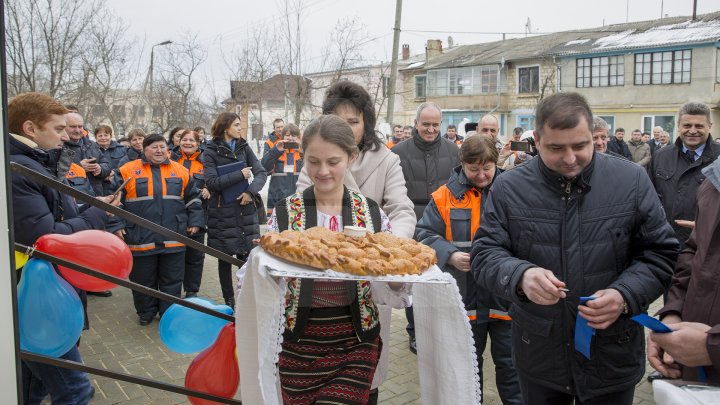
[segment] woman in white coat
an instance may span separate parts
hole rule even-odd
[[[342,81],[333,85],[327,90],[322,107],[323,114],[332,114],[341,116],[352,128],[360,154],[350,168],[344,179],[345,186],[359,192],[377,202],[388,217],[392,226],[392,233],[398,236],[412,238],[415,230],[416,218],[413,209],[413,204],[408,197],[399,157],[388,149],[375,132],[376,119],[374,105],[370,96],[360,85],[347,81]],[[368,405],[377,404],[377,388],[385,379],[387,373],[389,354],[391,308],[387,306],[380,306],[381,339],[385,342],[372,385],[373,389]],[[300,191],[312,185],[304,167],[297,183],[297,190]]]

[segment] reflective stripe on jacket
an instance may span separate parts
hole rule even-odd
[[[178,163],[170,160],[158,165],[152,165],[143,159],[138,159],[124,165],[119,169],[123,179],[134,178],[126,185],[123,197],[123,203],[126,210],[181,234],[185,234],[187,228],[194,226],[203,227],[205,221],[197,189],[191,182],[188,170]],[[185,245],[134,224],[126,224],[127,233],[126,241],[133,254],[151,254],[182,251]]]

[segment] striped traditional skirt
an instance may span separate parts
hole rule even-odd
[[[283,342],[279,360],[279,371],[282,390],[284,404],[367,404],[372,381],[381,351],[382,344],[379,337],[370,342],[360,342],[355,332],[349,307],[334,307],[312,309],[302,337],[296,342]]]

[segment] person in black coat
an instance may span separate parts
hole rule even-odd
[[[144,138],[148,135],[141,129],[134,129],[130,131],[128,136],[128,140],[131,146],[126,149],[126,156],[121,159],[118,164],[118,168],[131,161],[141,158],[143,149],[142,146]]]
[[[628,147],[624,140],[624,136],[625,132],[623,128],[617,128],[615,131],[615,135],[607,144],[607,150],[622,156],[631,161],[633,161],[632,156]]]
[[[10,161],[17,163],[53,179],[61,181],[67,173],[62,171],[59,166],[63,143],[67,140],[65,114],[69,111],[57,101],[46,95],[38,93],[24,93],[13,98],[8,105],[8,127],[11,133],[8,140]],[[41,236],[52,233],[68,235],[79,231],[91,229],[103,229],[109,217],[103,210],[86,205],[80,209],[71,197],[22,175],[12,172],[11,176],[14,238],[16,242],[30,246]],[[93,395],[94,390],[85,372],[29,361],[22,360],[23,391],[26,403],[40,403],[49,394],[53,403],[69,403],[86,404]],[[78,348],[74,345],[68,352],[62,355],[62,359],[82,362]],[[114,201],[113,195],[99,198],[108,204]],[[18,279],[23,274],[19,270]]]
[[[104,179],[102,183],[104,194],[112,194],[115,190],[118,177],[115,173],[120,166],[119,163],[127,154],[127,149],[118,143],[113,138],[112,128],[108,125],[102,124],[96,127],[94,131],[96,142],[106,159],[110,162],[111,172],[109,176]]]
[[[253,240],[259,238],[259,224],[257,212],[265,209],[259,201],[259,194],[267,180],[267,173],[241,134],[241,120],[237,114],[224,112],[217,117],[211,129],[213,137],[207,146],[202,158],[206,185],[211,194],[208,206],[208,219],[207,224],[208,246],[244,260],[253,248]],[[234,308],[234,297],[233,280],[230,263],[219,261],[218,269],[222,292],[226,304]],[[229,188],[239,183],[250,179],[253,176],[248,188],[233,201],[227,204],[223,200],[223,191],[229,192]],[[247,165],[244,169],[218,176],[218,167],[242,161]]]
[[[85,170],[96,195],[104,195],[102,182],[110,175],[111,169],[110,161],[106,158],[97,144],[84,136],[84,124],[83,117],[77,113],[70,113],[65,116],[67,124],[66,131],[69,139],[65,142],[65,146],[74,152],[73,162],[79,165]]]
[[[536,138],[539,156],[500,176],[494,182],[472,245],[471,270],[478,284],[511,303],[513,361],[518,373],[524,404],[543,404],[600,403],[620,405],[632,405],[635,386],[645,376],[644,328],[631,320],[632,316],[647,312],[649,307],[670,285],[679,246],[648,176],[640,165],[592,150],[592,112],[584,97],[576,93],[557,93],[541,100],[536,109]],[[576,324],[580,330],[587,330],[587,340],[575,334]],[[580,297],[592,297],[591,301],[583,302]]]

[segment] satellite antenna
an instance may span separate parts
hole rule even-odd
[[[526,38],[528,33],[532,33],[532,27],[530,18],[528,16],[525,26],[525,34]]]

